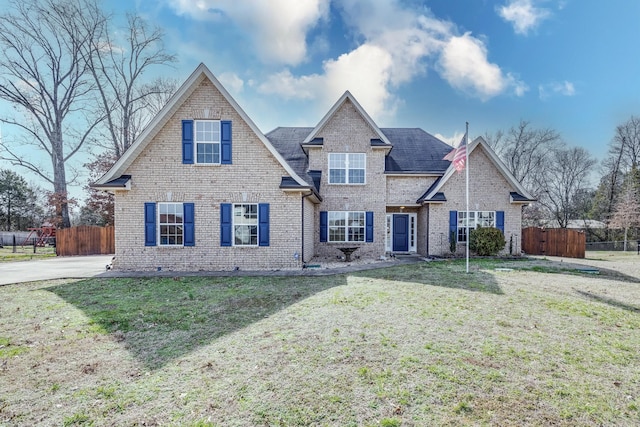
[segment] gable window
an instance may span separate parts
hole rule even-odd
[[[220,139],[221,134],[220,129],[220,122],[213,120],[197,120],[195,123],[195,139],[196,163],[201,164],[220,164]]]
[[[234,241],[235,246],[258,246],[258,204],[233,204],[233,219]]]
[[[329,236],[329,242],[365,242],[365,212],[351,212],[333,211],[328,213],[328,218],[329,222],[328,226]]]
[[[469,217],[467,221],[467,211],[458,211],[457,216],[457,236],[458,242],[466,242],[469,230],[475,229],[479,227],[496,227],[496,211],[469,211]]]
[[[365,184],[366,160],[366,155],[363,153],[329,153],[329,184]]]

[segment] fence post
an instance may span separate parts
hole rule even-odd
[[[16,253],[16,237],[14,233],[13,238],[13,245],[12,245],[13,247],[12,252],[15,253]]]

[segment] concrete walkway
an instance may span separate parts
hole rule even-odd
[[[44,280],[61,279],[84,278],[94,277],[106,271],[106,265],[111,262],[112,255],[95,255],[93,256],[55,257],[43,259],[24,261],[6,262],[0,263],[0,285]]]

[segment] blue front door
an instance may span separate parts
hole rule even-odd
[[[408,252],[409,248],[409,215],[405,214],[393,214],[393,252]]]

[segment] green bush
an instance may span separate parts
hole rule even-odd
[[[471,230],[469,243],[470,249],[480,256],[495,256],[505,247],[506,243],[503,233],[499,229],[490,227],[478,228],[474,230]]]

